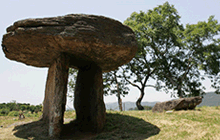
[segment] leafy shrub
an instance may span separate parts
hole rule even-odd
[[[144,108],[144,110],[152,110],[153,107],[149,106],[143,106]],[[136,107],[135,108],[131,108],[128,110],[138,110],[138,108]]]
[[[28,103],[17,103],[16,101],[12,101],[9,103],[1,103],[0,106],[0,113],[1,117],[3,115],[8,115],[9,111],[23,111],[21,112],[27,111],[31,111],[31,113],[35,113],[33,112],[37,113],[42,111],[42,107],[41,103],[40,105],[31,105]]]
[[[21,111],[23,111],[27,109],[27,106],[25,105],[21,105],[20,108]]]
[[[0,109],[0,116],[7,116],[10,111],[8,108],[4,108]]]
[[[15,116],[15,117],[19,116],[19,112],[17,111],[12,111],[8,113],[8,116]]]
[[[144,110],[152,110],[153,107],[149,106],[144,106]]]
[[[23,115],[25,115],[25,117],[35,117],[35,114],[27,113]]]

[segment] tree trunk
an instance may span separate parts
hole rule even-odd
[[[180,97],[178,98],[183,98],[183,94],[181,88],[181,86],[178,86],[178,88],[177,95]]]
[[[119,110],[122,111],[123,111],[122,102],[122,100],[119,93],[118,96],[117,94],[118,100]]]
[[[43,121],[44,121],[48,124],[49,122],[49,136],[52,138],[58,138],[60,135],[62,129],[63,123],[63,117],[65,109],[66,102],[67,84],[68,80],[69,60],[65,54],[60,54],[60,56],[55,60],[54,61],[49,68],[45,92],[45,96],[43,110]]]
[[[140,110],[144,110],[144,108],[141,104],[141,102],[144,96],[144,91],[142,89],[141,94],[137,101],[136,100],[136,105],[139,111]]]
[[[120,96],[120,91],[118,83],[117,84],[116,82],[117,88],[117,94],[118,100],[119,110],[122,111],[123,111],[122,102],[122,100]],[[117,80],[115,81],[117,82]]]
[[[94,64],[90,64],[90,66],[84,68],[79,68],[77,79],[75,87],[74,98],[74,105],[76,113],[76,119],[79,124],[79,129],[82,131],[99,132],[103,129],[105,122],[106,115],[104,102],[103,99],[103,87],[102,72],[101,68]]]
[[[122,103],[122,99],[120,98],[120,94],[118,97],[118,102],[120,111],[123,111]]]

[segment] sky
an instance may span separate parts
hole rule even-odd
[[[107,0],[109,1],[101,0],[39,0],[35,1],[31,0],[5,0],[0,2],[0,15],[1,19],[0,24],[0,38],[2,42],[2,37],[6,32],[6,28],[18,20],[30,18],[38,18],[60,16],[68,14],[76,14],[78,13],[100,15],[115,19],[123,23],[133,12],[138,12],[141,10],[146,12],[151,9],[166,2],[167,1],[175,7],[181,17],[181,22],[183,25],[190,24],[195,24],[199,21],[206,21],[210,15],[214,15],[216,19],[220,22],[220,0]],[[20,103],[28,103],[36,105],[42,103],[44,98],[44,94],[48,68],[39,68],[28,66],[19,62],[12,61],[6,58],[2,50],[0,50],[0,103],[7,102],[14,100]],[[170,100],[170,94],[166,94],[162,91],[160,92],[156,91],[152,88],[147,88],[143,101],[163,101]],[[136,88],[131,88],[129,95],[122,98],[122,101],[136,101],[139,96],[139,92]],[[104,100],[106,103],[111,102],[116,102],[118,98],[114,95],[105,97]],[[210,81],[206,80],[203,84],[207,87],[207,91],[214,91],[210,87]],[[69,100],[67,105],[71,107],[72,104]]]

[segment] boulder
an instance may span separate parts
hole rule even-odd
[[[174,100],[164,102],[160,102],[156,103],[152,110],[152,112],[161,112],[171,110],[184,110],[191,109],[189,110],[196,109],[194,108],[202,102],[202,97],[196,96],[197,97],[183,98],[182,98]]]

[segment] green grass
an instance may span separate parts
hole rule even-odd
[[[12,124],[14,123],[23,122],[37,121],[40,117],[42,114],[41,112],[32,114],[30,112],[28,113],[23,114],[25,115],[25,119],[19,120],[19,117],[17,116],[11,116],[10,114],[7,116],[0,116],[0,126],[7,127]]]
[[[95,135],[91,135],[90,139],[126,139],[131,140],[135,139],[140,140],[144,139],[155,140],[161,139],[166,140],[205,140],[211,139],[220,140],[220,108],[212,107],[200,107],[195,110],[181,111],[175,111],[172,113],[153,113],[150,111],[126,111],[122,112],[116,111],[107,111],[107,118],[105,127],[102,133]],[[0,138],[7,139],[48,139],[47,135],[47,131],[42,129],[44,126],[37,121],[38,117],[28,117],[24,120],[27,121],[33,120],[35,122],[24,125],[16,126],[15,128],[11,127],[7,128],[1,128],[0,134]],[[14,120],[13,117],[6,116],[4,117],[0,117],[0,125],[9,125],[16,122],[21,120]],[[65,118],[75,119],[75,112],[69,111],[65,113]],[[28,130],[33,129],[33,132]],[[89,138],[88,134],[86,138]]]
[[[64,115],[64,118],[68,118],[75,119],[76,116],[75,111],[66,111]]]

